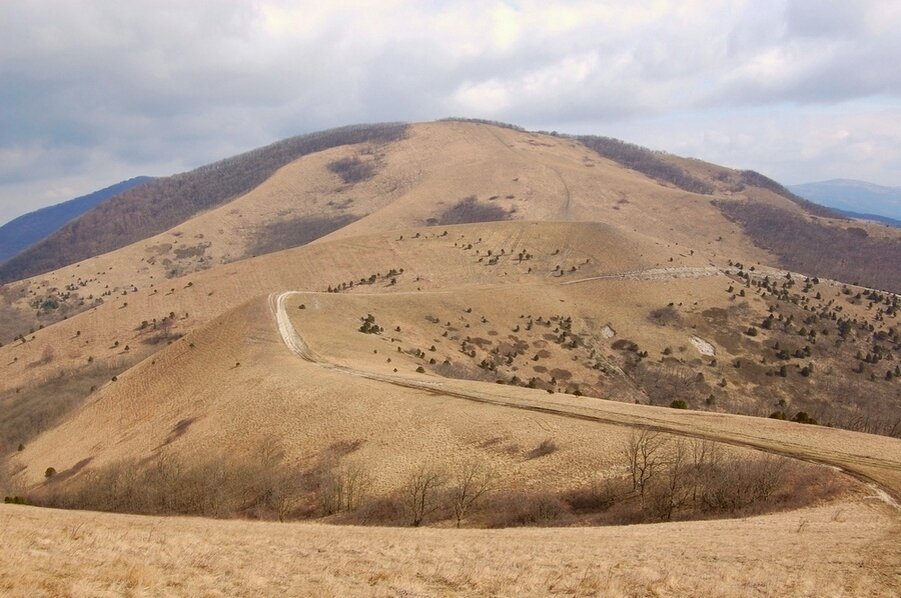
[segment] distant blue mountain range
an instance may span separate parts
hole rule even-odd
[[[835,179],[826,181],[793,185],[786,187],[792,192],[805,199],[837,210],[851,217],[875,220],[894,226],[901,226],[901,187],[887,187],[861,181],[846,179]]]
[[[21,216],[0,227],[0,264],[6,261],[38,242],[104,201],[129,189],[152,179],[152,177],[139,176],[83,196],[52,206],[40,209]]]
[[[898,220],[891,218],[874,214],[860,213],[842,210],[833,208],[837,212],[842,215],[850,218],[868,220],[880,223],[892,227],[901,228],[901,220]]]

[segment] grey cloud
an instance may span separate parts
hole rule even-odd
[[[726,73],[705,97],[699,98],[697,106],[734,105],[762,105],[781,102],[807,103],[848,101],[877,96],[901,97],[901,71],[896,67],[901,55],[901,41],[896,34],[901,24],[901,11],[884,11],[889,3],[872,1],[852,2],[833,0],[794,0],[788,2],[772,4],[750,19],[751,29],[736,28],[730,36],[729,45],[731,73]]]
[[[787,32],[794,35],[832,39],[859,35],[866,27],[866,18],[867,10],[879,5],[868,0],[859,0],[852,2],[845,0],[792,0],[786,3],[785,12]]]

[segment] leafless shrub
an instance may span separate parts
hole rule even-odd
[[[602,523],[627,523],[759,513],[809,504],[819,499],[832,498],[845,490],[846,484],[833,472],[819,467],[802,465],[783,457],[765,454],[725,459],[718,444],[698,439],[668,439],[657,433],[643,429],[635,432],[623,448],[623,455],[628,474],[626,483],[631,485],[631,493],[625,492],[593,495],[589,488],[563,496],[574,512],[603,512]]]
[[[681,321],[681,317],[679,313],[672,304],[671,305],[653,309],[649,313],[649,317],[650,321],[658,325],[664,326],[670,324],[674,324]]]
[[[551,454],[557,451],[558,447],[555,441],[551,438],[547,438],[540,443],[525,455],[527,459],[534,459]]]
[[[618,478],[608,478],[583,487],[567,491],[560,497],[570,507],[573,512],[578,514],[603,512],[611,507],[618,501],[627,496],[630,491],[629,482]]]
[[[718,446],[713,442],[696,439],[678,438],[669,444],[664,466],[657,481],[652,487],[650,508],[655,516],[664,521],[672,519],[675,513],[689,509],[697,509],[701,499],[720,477],[720,454]]]
[[[661,473],[659,481],[653,488],[651,495],[650,508],[655,515],[662,520],[667,521],[671,519],[674,512],[683,508],[688,502],[691,497],[689,479],[691,474],[688,448],[685,441],[681,439],[672,444],[666,462],[666,466]]]
[[[562,498],[553,492],[535,492],[513,491],[495,495],[491,503],[486,510],[486,523],[488,527],[497,528],[508,527],[559,524],[570,516],[570,510]]]
[[[302,481],[298,473],[283,463],[281,453],[262,446],[255,457],[237,456],[214,452],[188,456],[162,455],[152,461],[126,460],[87,471],[64,482],[51,480],[35,493],[33,502],[54,507],[149,514],[185,514],[218,517],[241,515],[256,517],[286,519],[300,491]]]
[[[711,387],[704,380],[697,377],[697,371],[691,367],[676,363],[658,363],[645,360],[638,363],[627,365],[626,370],[632,378],[648,396],[652,404],[661,405],[670,405],[673,400],[683,400],[689,405],[694,404],[699,397],[706,396],[711,392]]]
[[[498,221],[509,220],[511,213],[504,209],[494,205],[480,203],[474,196],[472,197],[464,198],[448,209],[434,222],[429,222],[430,225],[446,225]]]
[[[864,405],[833,405],[831,410],[823,414],[819,419],[831,425],[849,430],[882,435],[901,439],[901,413],[894,409],[878,396],[867,396],[868,403]],[[830,391],[838,396],[855,396],[861,394],[861,390],[853,386],[850,381],[844,380],[831,386]]]
[[[370,525],[384,525],[399,526],[408,522],[404,501],[398,493],[393,495],[372,497],[365,501],[354,511],[341,514],[336,521],[345,524]]]
[[[785,476],[789,461],[784,458],[768,455],[733,461],[726,467],[718,467],[717,476],[709,478],[703,490],[701,501],[703,510],[717,512],[738,512],[757,502],[768,502],[776,490],[785,480]]]
[[[499,527],[567,524],[577,522],[605,525],[749,515],[800,507],[842,494],[852,482],[831,470],[770,455],[726,457],[713,442],[669,438],[642,428],[626,444],[622,452],[628,470],[625,476],[604,479],[585,487],[566,491],[498,489],[493,486],[491,472],[481,461],[464,461],[448,475],[428,463],[418,466],[394,494],[370,496],[370,473],[354,462],[341,462],[357,445],[336,445],[327,450],[314,468],[303,472],[287,465],[278,443],[264,441],[249,457],[213,452],[191,455],[162,455],[151,461],[130,460],[91,470],[77,466],[49,478],[28,499],[33,503],[56,507],[157,514],[185,514],[225,517],[239,516],[282,520],[330,514],[334,522],[374,525],[419,525],[443,521]],[[0,487],[9,495],[24,495],[19,488],[10,487],[9,477],[0,477]]]
[[[372,478],[367,470],[359,463],[351,463],[331,468],[324,472],[319,487],[319,500],[323,514],[328,515],[356,510],[365,501],[372,484]]]
[[[353,157],[343,158],[329,163],[327,166],[328,170],[338,175],[344,183],[351,184],[368,180],[374,176],[376,169],[372,162],[364,162],[355,156]]]
[[[321,452],[315,465],[304,473],[306,491],[314,505],[308,516],[322,515],[327,516],[351,512],[358,508],[366,499],[373,480],[368,470],[358,462],[347,462],[343,459],[360,448],[363,443],[360,439],[353,441],[342,441],[334,443]]]
[[[717,475],[722,462],[722,452],[719,444],[711,441],[699,439],[692,439],[687,441],[689,445],[690,482],[691,488],[690,504],[693,508],[697,509],[703,493],[703,489],[710,485]]]

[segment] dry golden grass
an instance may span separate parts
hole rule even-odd
[[[575,488],[619,472],[619,450],[635,425],[726,443],[737,453],[758,449],[844,468],[901,495],[901,442],[895,439],[765,419],[668,409],[441,376],[427,362],[432,353],[463,367],[457,344],[465,335],[489,340],[510,335],[522,316],[570,315],[577,333],[595,337],[602,356],[614,359],[613,342],[627,337],[661,361],[665,350],[726,380],[734,411],[754,389],[729,370],[728,358],[740,354],[705,328],[704,310],[741,304],[748,317],[763,317],[769,304],[752,292],[739,301],[724,290],[735,281],[713,267],[735,258],[752,264],[772,258],[756,248],[703,197],[669,188],[606,161],[567,140],[461,123],[415,125],[409,138],[370,155],[364,147],[343,147],[291,163],[255,191],[151,240],[27,281],[25,301],[84,278],[80,293],[106,294],[104,304],[0,348],[4,389],[29,388],[62,369],[141,362],[91,395],[79,410],[12,456],[17,485],[42,486],[47,466],[67,476],[120,461],[224,452],[250,458],[261,444],[275,439],[289,466],[306,470],[334,445],[360,445],[344,459],[375,472],[375,492],[388,493],[425,462],[452,467],[476,456],[498,473],[500,486],[554,491]],[[479,531],[375,529],[151,518],[59,512],[4,506],[0,511],[0,593],[50,595],[159,594],[434,595],[889,595],[899,586],[899,516],[874,499],[859,499],[751,519],[594,529]],[[165,278],[169,253],[202,244],[214,264],[242,256],[255,229],[273,220],[329,214],[350,198],[343,211],[364,217],[327,238],[301,248],[214,267],[177,279]],[[524,219],[608,222],[514,222],[412,229],[471,195]],[[290,317],[317,357],[312,363],[289,353],[275,329],[267,293],[314,291],[288,301]],[[328,168],[329,162],[356,154],[380,163],[376,176],[349,189]],[[539,365],[547,370],[566,370],[579,381],[598,374],[555,349]],[[644,399],[626,379],[592,382],[600,397]],[[155,318],[186,337],[169,345],[144,343]],[[647,316],[673,301],[685,325],[657,326]],[[690,339],[697,334],[714,343],[723,364],[704,363]],[[844,314],[884,326],[864,304],[842,304]],[[356,328],[368,312],[387,330],[381,336],[363,335]],[[538,459],[528,455],[549,438],[559,448]],[[549,377],[524,357],[515,370]],[[427,316],[457,328],[446,338]],[[355,288],[337,295],[321,291],[352,281]],[[523,249],[534,257],[520,263],[511,258]],[[198,267],[196,256],[188,256],[183,266]],[[386,273],[403,269],[393,285]],[[823,295],[839,289],[824,281]],[[377,273],[375,284],[358,284]],[[618,334],[604,339],[606,325]],[[426,361],[409,350],[426,351]]]
[[[0,348],[0,363],[4,363],[4,388],[24,387],[54,375],[60,368],[70,370],[83,366],[90,357],[114,369],[117,363],[149,355],[163,345],[149,345],[145,341],[155,333],[151,328],[141,329],[142,321],[162,320],[173,314],[171,333],[184,334],[241,303],[264,293],[293,289],[315,291],[402,267],[405,272],[392,287],[383,277],[376,285],[355,291],[406,292],[504,284],[563,282],[585,277],[656,268],[707,267],[707,262],[697,255],[677,253],[645,237],[598,224],[530,223],[496,223],[404,231],[321,243],[219,267],[177,280],[136,280],[137,290],[118,288],[102,305],[27,336],[28,343],[11,342]],[[724,291],[733,281],[721,278],[675,287],[665,277],[656,284],[642,285],[629,317],[635,322],[641,307],[650,310],[671,301],[728,308],[732,304]],[[517,247],[527,249],[534,259],[515,265],[507,257],[496,266],[487,266],[486,251],[521,251]],[[606,288],[611,299],[607,306],[612,312],[618,309],[614,294],[638,288],[608,280]],[[871,320],[874,314],[865,305],[844,305],[845,315]],[[656,339],[659,331],[643,323],[627,333]],[[574,285],[570,292],[582,295],[580,302],[590,301],[593,286]],[[50,278],[40,286],[52,288],[63,280]],[[758,311],[765,306],[751,295],[748,299]],[[567,272],[560,278],[554,270],[559,264]],[[826,295],[839,292],[834,285],[823,290]],[[471,250],[461,249],[472,242]],[[53,275],[65,278],[63,271]]]
[[[174,312],[173,332],[184,333],[254,297],[286,289],[324,290],[330,285],[388,272],[392,268],[404,268],[405,273],[389,291],[417,291],[451,286],[508,283],[529,280],[552,280],[554,266],[562,261],[556,250],[573,251],[573,257],[591,257],[591,262],[580,269],[576,275],[591,275],[650,267],[667,262],[651,240],[598,224],[520,223],[496,223],[492,225],[471,225],[373,235],[348,241],[325,242],[219,267],[178,280],[141,278],[140,274],[124,275],[127,260],[99,279],[95,292],[98,297],[107,283],[115,291],[102,305],[27,336],[28,343],[9,343],[0,348],[0,362],[5,364],[4,386],[23,386],[38,377],[63,367],[70,368],[82,365],[90,355],[96,360],[120,359],[126,346],[145,355],[159,348],[143,342],[154,332],[140,328],[143,321],[161,320]],[[535,257],[530,263],[531,273],[524,267],[516,270],[485,267],[453,243],[462,242],[461,235],[473,243],[482,238],[481,247],[509,249],[526,241]],[[62,287],[74,273],[59,271],[40,284],[43,288]],[[703,265],[700,259],[678,257],[673,265]],[[42,363],[48,347],[53,347],[53,360]],[[107,278],[120,277],[119,283]],[[448,236],[438,236],[447,229]]]
[[[242,258],[267,224],[304,218],[363,217],[329,236],[341,239],[423,225],[466,197],[474,196],[482,203],[514,211],[511,217],[518,220],[606,222],[624,232],[640,231],[645,239],[658,244],[664,260],[679,252],[695,251],[699,257],[720,262],[738,256],[749,261],[767,260],[770,256],[759,250],[711,205],[708,198],[659,185],[644,176],[603,159],[572,141],[467,123],[432,123],[411,126],[408,138],[383,147],[347,146],[309,155],[283,167],[259,187],[225,205],[199,215],[166,232],[104,255],[25,280],[28,297],[13,303],[28,323],[31,319],[27,301],[80,280],[86,282],[76,290],[81,297],[100,297],[106,290],[147,289],[152,284],[166,291],[172,272],[184,275]],[[350,186],[327,167],[330,163],[352,156],[377,165],[375,177]],[[29,325],[8,335],[27,331]]]
[[[510,327],[521,310],[572,313],[577,316],[603,314],[602,319],[643,334],[635,338],[644,346],[659,352],[666,345],[690,344],[684,329],[640,327],[635,320],[645,317],[648,300],[653,306],[659,288],[682,298],[704,300],[706,281],[671,281],[665,286],[645,286],[638,282],[618,281],[606,301],[607,282],[598,282],[522,292],[522,287],[449,294],[394,296],[292,296],[286,309],[319,361],[338,364],[350,371],[371,372],[374,378],[405,382],[415,378],[420,385],[480,401],[588,418],[592,421],[658,427],[662,429],[757,448],[835,465],[877,481],[901,496],[901,440],[763,418],[751,418],[718,413],[689,412],[558,394],[550,395],[535,390],[434,377],[413,371],[419,365],[432,369],[425,360],[434,355],[460,362],[459,352],[437,332],[443,328],[424,319],[433,315],[440,322],[452,319],[459,336],[495,338],[486,329]],[[373,313],[386,330],[381,336],[354,333],[364,313]],[[548,368],[567,368],[579,372],[567,355],[558,351],[545,361]],[[424,359],[409,355],[409,346],[424,350]],[[516,296],[527,296],[534,299],[517,303]],[[623,384],[614,384],[613,389],[623,394]],[[394,332],[395,322],[403,324],[401,332]],[[620,300],[624,297],[634,297],[634,304]],[[473,313],[467,313],[463,306],[473,306]],[[474,323],[467,329],[460,322]],[[406,340],[393,342],[394,335]],[[295,309],[304,302],[306,310]],[[413,328],[405,333],[403,325]],[[578,286],[579,293],[569,292]]]
[[[749,519],[600,528],[478,530],[369,528],[152,517],[58,511],[0,505],[0,593],[11,596],[200,595],[257,596],[261,595],[318,596],[548,596],[894,596],[899,586],[898,522],[875,501],[868,499]]]
[[[277,439],[292,464],[307,466],[325,449],[333,444],[363,442],[351,457],[378,470],[377,482],[383,489],[397,486],[406,475],[423,461],[451,463],[479,455],[504,476],[528,487],[534,481],[553,479],[555,485],[565,486],[594,479],[610,463],[628,432],[622,428],[544,418],[425,392],[418,389],[396,387],[320,368],[296,358],[285,349],[274,328],[266,301],[256,301],[194,333],[134,368],[97,393],[86,406],[60,426],[29,443],[23,452],[14,455],[14,463],[28,466],[23,473],[32,483],[41,481],[46,466],[63,473],[90,457],[92,468],[122,459],[175,451],[187,455],[196,450],[214,447],[239,453],[253,451],[266,438]],[[549,436],[556,438],[563,449],[543,459],[529,460],[523,455]],[[193,423],[173,440],[173,432],[184,419]]]
[[[468,229],[469,240],[485,237],[484,247],[522,246],[544,263],[529,264],[542,273],[526,279],[545,279],[555,264],[572,265],[551,255],[553,249],[571,247],[574,255],[592,256],[594,264],[576,276],[615,271],[627,267],[707,266],[735,259],[750,263],[773,262],[709,204],[711,199],[664,186],[606,160],[569,140],[468,123],[414,124],[407,139],[384,147],[348,146],[307,156],[282,168],[261,186],[224,206],[202,214],[168,232],[124,248],[14,285],[23,296],[10,292],[5,311],[18,314],[22,329],[7,330],[0,356],[10,375],[4,381],[11,387],[24,386],[53,369],[79,367],[88,356],[103,360],[115,359],[126,345],[143,356],[156,349],[144,345],[135,329],[144,321],[176,313],[175,332],[184,333],[254,296],[284,289],[323,290],[328,284],[343,282],[399,266],[415,276],[400,277],[398,291],[494,282],[515,282],[499,269],[485,269],[460,252],[438,252],[439,244],[397,243],[402,227],[421,225],[468,195],[488,204],[517,209],[515,219],[606,222],[606,228],[553,225],[477,225]],[[221,264],[242,257],[262,225],[302,217],[327,217],[336,213],[366,216],[308,248],[227,265]],[[29,302],[72,284],[88,305],[101,297],[106,304],[34,335],[26,333],[38,324]],[[348,188],[328,167],[331,162],[356,154],[380,165],[374,177]],[[39,363],[49,345],[58,349],[52,365],[26,369],[26,365]],[[24,346],[8,341],[18,332],[36,340]],[[748,190],[755,198],[787,203],[767,192]],[[212,268],[174,279],[166,277],[169,271],[190,272],[197,268]],[[592,239],[600,233],[609,242],[597,243]],[[190,255],[202,244],[203,256]],[[86,334],[73,343],[77,329]],[[848,315],[868,315],[861,308]]]
[[[711,199],[754,199],[799,212],[797,205],[762,188],[749,187],[739,192],[730,190],[717,178],[733,172],[717,166],[670,156],[666,158],[718,187],[714,195],[698,195],[664,185],[603,158],[572,140],[471,123],[444,122],[410,125],[407,138],[387,145],[358,144],[311,154],[281,168],[263,184],[227,204],[198,215],[171,230],[121,249],[26,281],[36,291],[42,281],[59,287],[80,277],[87,279],[102,272],[102,279],[85,288],[84,294],[134,284],[144,288],[150,278],[162,282],[170,271],[187,272],[242,258],[261,229],[269,223],[346,215],[361,219],[329,236],[333,238],[345,238],[424,225],[467,196],[512,212],[511,217],[518,220],[604,222],[626,231],[638,231],[666,246],[696,253],[719,264],[730,258],[774,263],[774,256],[760,249],[711,203]],[[349,185],[328,168],[331,163],[353,157],[373,166],[374,177]],[[872,235],[898,237],[890,228],[857,223]],[[190,252],[203,246],[203,262]]]
[[[294,460],[306,459],[334,443],[366,440],[360,455],[384,465],[386,479],[397,479],[413,466],[406,456],[450,453],[499,436],[526,451],[556,433],[566,449],[515,474],[523,479],[540,478],[569,458],[574,463],[603,463],[612,439],[622,432],[600,430],[596,423],[628,424],[643,423],[824,461],[849,468],[897,488],[901,455],[897,440],[761,419],[734,418],[717,413],[683,413],[513,387],[416,375],[418,363],[389,340],[395,324],[407,329],[406,345],[426,351],[434,343],[437,353],[455,361],[454,347],[424,320],[425,316],[470,323],[478,334],[489,340],[494,326],[507,332],[523,310],[536,314],[571,313],[587,331],[609,323],[655,353],[670,345],[691,347],[688,330],[644,324],[649,310],[675,297],[697,312],[723,302],[725,279],[716,275],[695,280],[630,281],[613,279],[566,285],[523,284],[531,280],[558,281],[551,264],[572,262],[583,267],[570,277],[629,271],[657,265],[633,254],[614,251],[622,236],[600,225],[502,223],[472,227],[449,227],[447,237],[435,230],[417,239],[376,236],[343,243],[343,252],[328,242],[259,259],[271,268],[262,269],[252,261],[210,271],[176,292],[201,319],[256,288],[290,288],[293,280],[307,287],[333,278],[321,264],[333,264],[338,280],[355,280],[354,272],[381,272],[413,262],[393,287],[383,280],[363,291],[381,290],[392,294],[311,295],[308,310],[297,310],[301,297],[288,307],[314,348],[329,360],[352,368],[399,375],[410,380],[430,378],[443,395],[456,393],[483,399],[480,405],[417,388],[387,385],[304,363],[288,354],[277,335],[265,299],[222,316],[103,387],[75,417],[27,446],[14,462],[29,466],[23,476],[35,484],[50,465],[62,473],[88,458],[93,466],[168,450],[188,451],[192,443],[246,452],[266,437],[281,439]],[[123,309],[108,305],[40,332],[42,336],[64,337],[57,352],[76,354],[84,336],[65,331],[82,325],[91,335],[111,335],[124,324]],[[461,244],[482,237],[479,247],[514,251],[526,233],[537,233],[528,243],[536,258],[520,265],[509,261],[490,267],[480,263]],[[510,403],[534,409],[551,408],[590,420],[534,425],[534,413],[513,414],[502,406]],[[376,313],[388,331],[379,337],[357,333],[361,315]],[[561,473],[561,482],[589,479],[583,464]],[[35,373],[26,367],[10,368],[8,380],[26,380]],[[183,419],[193,421],[187,433],[170,442],[172,432]],[[547,365],[577,371],[560,352]],[[3,347],[3,351],[35,351],[37,340],[20,347]],[[764,314],[762,301],[750,296],[750,308]],[[146,309],[139,299],[165,301],[137,294],[134,307]],[[629,389],[621,385],[610,390],[619,398]],[[207,287],[215,290],[220,299],[208,300]],[[450,292],[454,279],[465,288]],[[454,334],[476,336],[462,327]],[[372,254],[363,266],[358,260]]]
[[[377,296],[312,295],[307,310],[294,309],[305,296],[295,297],[288,307],[295,314],[302,334],[309,330],[311,347],[327,366],[333,361],[344,366],[338,369],[306,362],[289,353],[276,332],[268,300],[259,299],[223,316],[131,370],[98,392],[84,408],[58,427],[31,442],[13,460],[29,483],[39,483],[47,466],[63,473],[90,459],[91,468],[123,459],[176,452],[185,455],[210,447],[246,454],[267,439],[277,439],[293,463],[303,465],[334,443],[362,443],[352,458],[376,470],[381,488],[393,488],[421,462],[451,463],[477,453],[508,479],[526,486],[535,484],[566,488],[596,480],[617,458],[616,451],[631,426],[638,425],[791,455],[838,466],[880,482],[896,494],[901,488],[901,443],[896,439],[766,419],[676,410],[546,392],[511,386],[417,374],[410,357],[398,353],[389,339],[358,333],[359,311]],[[545,458],[530,460],[525,454],[550,436],[562,449]],[[416,313],[421,295],[399,295],[393,309]],[[494,319],[486,298],[495,300],[491,309],[504,310],[503,292],[487,293],[477,307]],[[404,371],[382,361],[386,356],[397,358]],[[433,308],[448,308],[439,294]],[[323,318],[315,318],[322,306],[331,306]],[[186,419],[191,425],[174,435]],[[477,290],[462,297],[476,299]],[[551,305],[556,297],[546,294]]]
[[[630,425],[640,424],[835,463],[898,490],[899,441],[777,421],[647,407],[476,382],[402,373],[401,386],[367,378],[366,371],[388,376],[380,359],[385,341],[356,332],[361,309],[374,305],[382,318],[439,310],[459,311],[463,301],[490,321],[500,321],[517,290],[498,287],[484,291],[474,288],[447,296],[327,294],[294,297],[288,304],[297,326],[322,357],[364,371],[363,377],[306,362],[288,353],[276,332],[267,299],[254,300],[214,321],[135,367],[102,390],[72,418],[28,445],[16,459],[33,483],[50,464],[63,473],[88,457],[92,467],[126,458],[177,452],[184,456],[219,446],[233,452],[250,451],[267,437],[279,438],[291,462],[301,468],[331,444],[364,440],[351,459],[377,470],[377,489],[390,490],[424,460],[448,464],[477,454],[502,473],[501,485],[576,487],[609,472]],[[898,516],[873,498],[748,519],[596,529],[486,530],[410,530],[131,517],[4,507],[0,590],[13,595],[193,594],[392,595],[891,595],[898,581]],[[536,289],[537,307],[549,310],[561,301],[587,302],[599,296],[595,284],[617,287],[616,296],[630,295],[645,282],[616,280]],[[644,311],[601,301],[617,327]],[[528,459],[526,453],[550,436],[561,448],[544,458]],[[681,283],[703,295],[703,282],[669,281],[665,292],[682,292]],[[185,419],[194,420],[181,435],[173,434]]]

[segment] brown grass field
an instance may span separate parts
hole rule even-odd
[[[0,591],[9,596],[201,595],[380,596],[547,596],[894,596],[899,585],[897,520],[877,500],[860,500],[759,518],[605,528],[471,530],[371,528],[135,516],[46,510],[0,505],[0,527],[3,533]]]
[[[3,288],[0,405],[0,450],[9,452],[0,490],[50,504],[112,506],[71,500],[127,493],[141,468],[205,466],[211,471],[264,460],[307,480],[327,462],[368,472],[372,500],[390,501],[425,465],[453,473],[474,460],[491,473],[498,504],[523,496],[556,496],[626,478],[622,449],[640,428],[671,438],[710,441],[732,462],[777,454],[798,463],[792,474],[811,483],[781,507],[710,514],[704,520],[594,527],[592,516],[548,519],[538,528],[497,529],[488,508],[463,519],[468,529],[454,529],[451,518],[434,516],[421,528],[355,526],[353,516],[316,512],[300,484],[282,497],[288,519],[323,517],[318,521],[249,521],[260,513],[199,510],[221,519],[73,511],[17,505],[0,505],[0,596],[176,595],[585,596],[897,596],[901,576],[901,439],[882,433],[901,410],[900,380],[882,376],[897,361],[897,316],[856,285],[790,275],[711,203],[711,198],[766,202],[802,215],[801,208],[761,187],[729,192],[720,168],[666,156],[715,187],[713,196],[685,192],[603,159],[571,140],[467,123],[414,124],[405,139],[389,144],[339,147],[292,161],[255,190],[151,239]],[[351,223],[307,245],[251,258],[259,236],[283,234],[288,245],[302,222],[323,228],[342,214]],[[826,423],[867,422],[850,430],[767,418],[776,409],[809,412]],[[347,183],[332,166],[343,158],[369,164],[371,177]],[[448,225],[472,209],[471,196],[483,211],[510,221]],[[835,318],[811,319],[818,335],[799,332],[802,320],[829,311],[856,324],[839,336]],[[92,488],[98,479],[115,481],[122,488]],[[761,285],[764,276],[781,284],[778,294]],[[41,312],[49,297],[67,305]],[[374,335],[360,331],[366,321],[380,326]],[[118,468],[119,477],[91,477]],[[681,397],[689,409],[670,408]]]
[[[558,528],[531,530],[372,529],[310,524],[277,524],[143,517],[5,507],[3,587],[13,594],[43,589],[48,595],[144,594],[449,595],[851,595],[891,596],[898,585],[899,512],[877,497],[874,489],[863,487],[834,501],[790,512],[739,519],[602,528]],[[328,351],[341,355],[343,344],[317,345],[315,328],[307,340],[325,364],[311,363],[289,353],[276,331],[269,303],[260,299],[163,351],[153,366],[146,362],[120,379],[114,396],[108,389],[57,430],[28,446],[21,459],[69,467],[57,447],[63,442],[72,465],[88,453],[99,463],[129,454],[151,454],[187,415],[200,417],[169,449],[184,451],[213,442],[235,447],[253,445],[252,430],[286,439],[287,452],[298,458],[330,443],[366,437],[355,458],[377,467],[383,484],[390,487],[418,458],[445,459],[478,450],[476,442],[504,430],[504,442],[529,447],[551,434],[563,448],[548,459],[525,460],[496,452],[497,468],[520,480],[563,485],[587,480],[615,456],[616,446],[636,423],[840,465],[897,493],[900,484],[898,440],[757,418],[686,412],[467,381],[403,374],[404,386],[378,379],[398,375],[378,372],[365,344],[359,347],[361,369],[375,375],[352,375],[328,365]],[[157,364],[167,374],[148,383],[141,379]],[[128,432],[96,444],[111,426]],[[423,392],[422,386],[438,384],[443,392]],[[295,295],[287,304],[292,308],[308,297]],[[320,295],[321,299],[361,299],[353,296]]]

